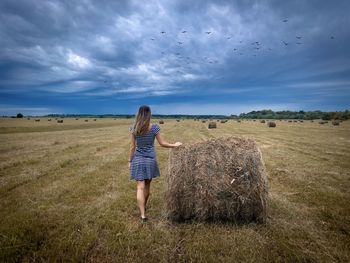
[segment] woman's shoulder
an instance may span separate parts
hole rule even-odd
[[[155,133],[156,135],[160,130],[160,128],[158,124],[155,123],[151,125],[151,131],[152,129]]]

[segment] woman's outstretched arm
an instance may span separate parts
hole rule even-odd
[[[165,141],[161,138],[160,134],[159,132],[156,136],[156,138],[158,142],[162,147],[169,148],[174,148],[182,145],[182,143],[181,142],[177,142],[173,144],[171,144]]]

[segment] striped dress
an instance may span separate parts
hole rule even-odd
[[[136,149],[131,161],[130,170],[130,178],[135,180],[140,181],[148,179],[149,180],[155,177],[160,176],[159,168],[157,163],[155,150],[154,143],[155,137],[160,131],[160,127],[156,124],[152,124],[150,130],[144,135],[135,136],[136,144]],[[130,132],[134,133],[134,127],[130,127]]]

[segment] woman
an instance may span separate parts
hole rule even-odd
[[[140,107],[134,124],[130,129],[131,133],[131,146],[129,160],[130,174],[130,178],[137,181],[137,201],[139,208],[142,222],[146,222],[147,218],[145,214],[145,207],[146,207],[150,192],[150,185],[153,178],[160,176],[160,174],[156,158],[154,146],[154,140],[156,137],[158,142],[162,147],[171,148],[178,147],[183,144],[179,142],[172,144],[163,141],[160,135],[160,129],[159,125],[150,123],[151,115],[151,111],[150,107],[145,105]]]

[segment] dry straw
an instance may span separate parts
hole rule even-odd
[[[167,216],[172,221],[181,221],[188,220],[205,221],[262,222],[266,222],[266,206],[268,191],[267,175],[260,150],[254,140],[236,137],[228,137],[209,140],[179,147],[170,152],[167,176],[166,178],[167,186],[165,199]]]
[[[210,129],[217,128],[216,122],[209,122],[208,127]]]
[[[270,120],[267,124],[268,127],[276,127],[276,123],[271,121]]]

